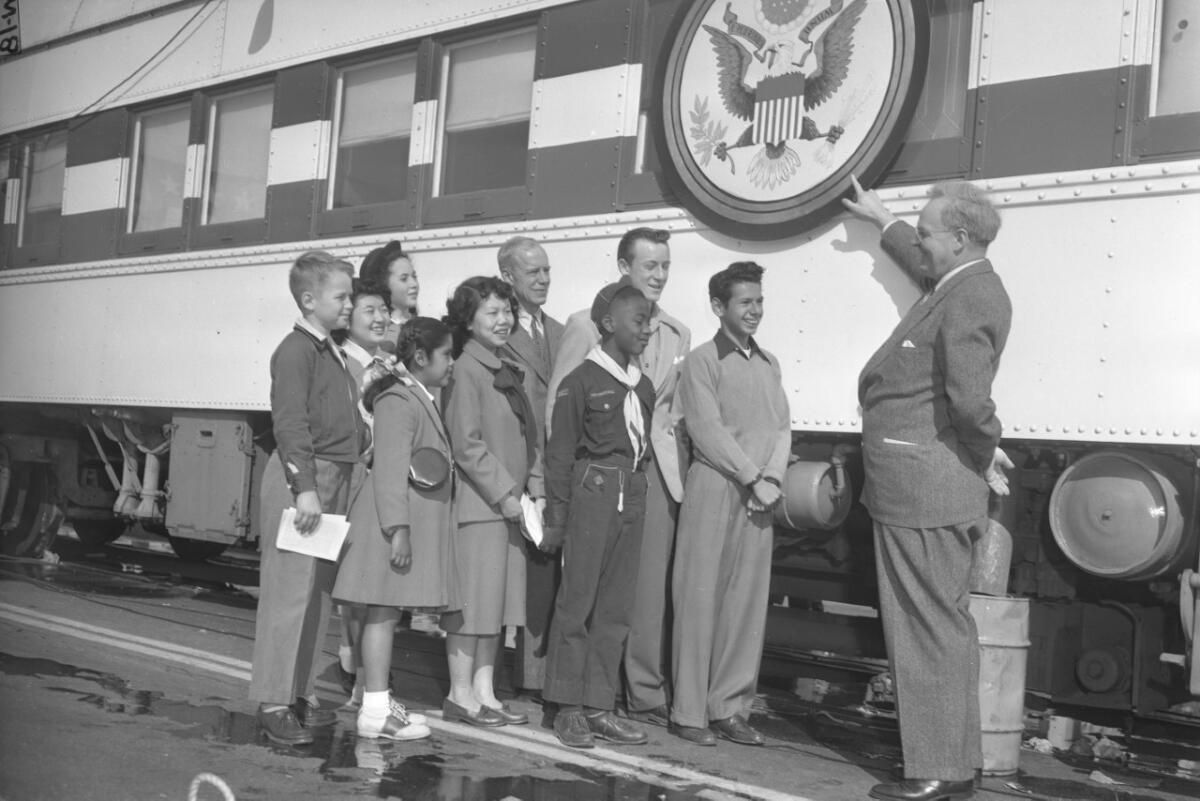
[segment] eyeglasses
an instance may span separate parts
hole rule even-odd
[[[918,237],[922,240],[930,238],[936,234],[943,233],[957,233],[957,231],[965,229],[940,229],[931,231],[918,228],[917,233]]]

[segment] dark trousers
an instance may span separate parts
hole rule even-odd
[[[877,523],[874,528],[881,615],[894,684],[906,778],[959,781],[973,778],[975,770],[982,766],[979,693],[979,648],[975,622],[969,610],[969,580],[973,541],[982,534],[984,521],[931,529],[916,529]]]
[[[578,705],[607,710],[613,709],[619,681],[621,659],[629,628],[637,577],[646,495],[646,475],[623,468],[580,461],[575,464],[572,479],[572,493],[564,547],[562,577],[549,634],[544,699],[564,705]]]
[[[514,683],[518,688],[541,691],[545,682],[547,640],[561,578],[561,561],[558,555],[543,553],[530,543],[526,543],[526,625],[518,630],[514,659]]]
[[[278,456],[271,456],[263,475],[260,523],[260,593],[257,606],[250,699],[265,703],[291,704],[297,697],[307,697],[313,693],[318,659],[324,640],[331,608],[330,595],[336,575],[336,563],[275,548],[282,510],[295,504]],[[325,514],[345,514],[349,503],[354,465],[317,460],[317,491]]]

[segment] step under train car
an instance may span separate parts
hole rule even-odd
[[[270,353],[297,316],[285,276],[296,254],[318,247],[357,263],[368,250],[396,237],[412,255],[421,283],[421,312],[438,316],[452,287],[471,274],[495,274],[497,247],[514,234],[537,238],[554,264],[548,312],[562,320],[616,275],[616,241],[633,226],[669,229],[672,264],[663,302],[701,340],[716,330],[706,294],[707,277],[734,260],[754,259],[765,267],[766,313],[759,340],[781,359],[796,444],[774,567],[766,672],[783,663],[877,669],[884,654],[874,606],[870,521],[854,494],[861,486],[856,374],[919,294],[879,248],[877,231],[840,210],[853,173],[877,188],[890,210],[912,222],[936,182],[968,178],[990,191],[1004,222],[990,255],[1014,302],[1013,326],[995,390],[1016,492],[995,516],[1012,541],[1011,563],[997,565],[1009,593],[1032,600],[1028,688],[1056,705],[1119,722],[1131,718],[1200,725],[1196,498],[1200,474],[1200,233],[1200,3],[1195,0],[465,0],[358,0],[335,4],[302,0],[83,0],[72,17],[52,3],[20,4],[20,52],[0,60],[0,169],[5,170],[0,285],[0,522],[8,551],[33,548],[65,518],[87,542],[111,540],[132,522],[168,537],[182,557],[202,558],[257,539],[257,482],[265,461]]]

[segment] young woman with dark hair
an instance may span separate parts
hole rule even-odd
[[[458,359],[454,382],[444,391],[444,406],[455,462],[462,480],[456,499],[456,557],[462,590],[460,610],[444,615],[451,688],[443,708],[444,718],[486,727],[529,722],[527,716],[512,711],[495,697],[494,668],[504,625],[525,625],[525,550],[521,534],[522,494],[544,497],[539,454],[536,445],[537,427],[518,367],[500,357],[515,322],[515,299],[511,286],[499,279],[481,276],[465,280],[448,300],[446,321],[453,331],[454,351]]]

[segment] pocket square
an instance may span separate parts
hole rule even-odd
[[[912,349],[916,347],[912,341],[905,339],[901,344],[901,348],[907,348]]]

